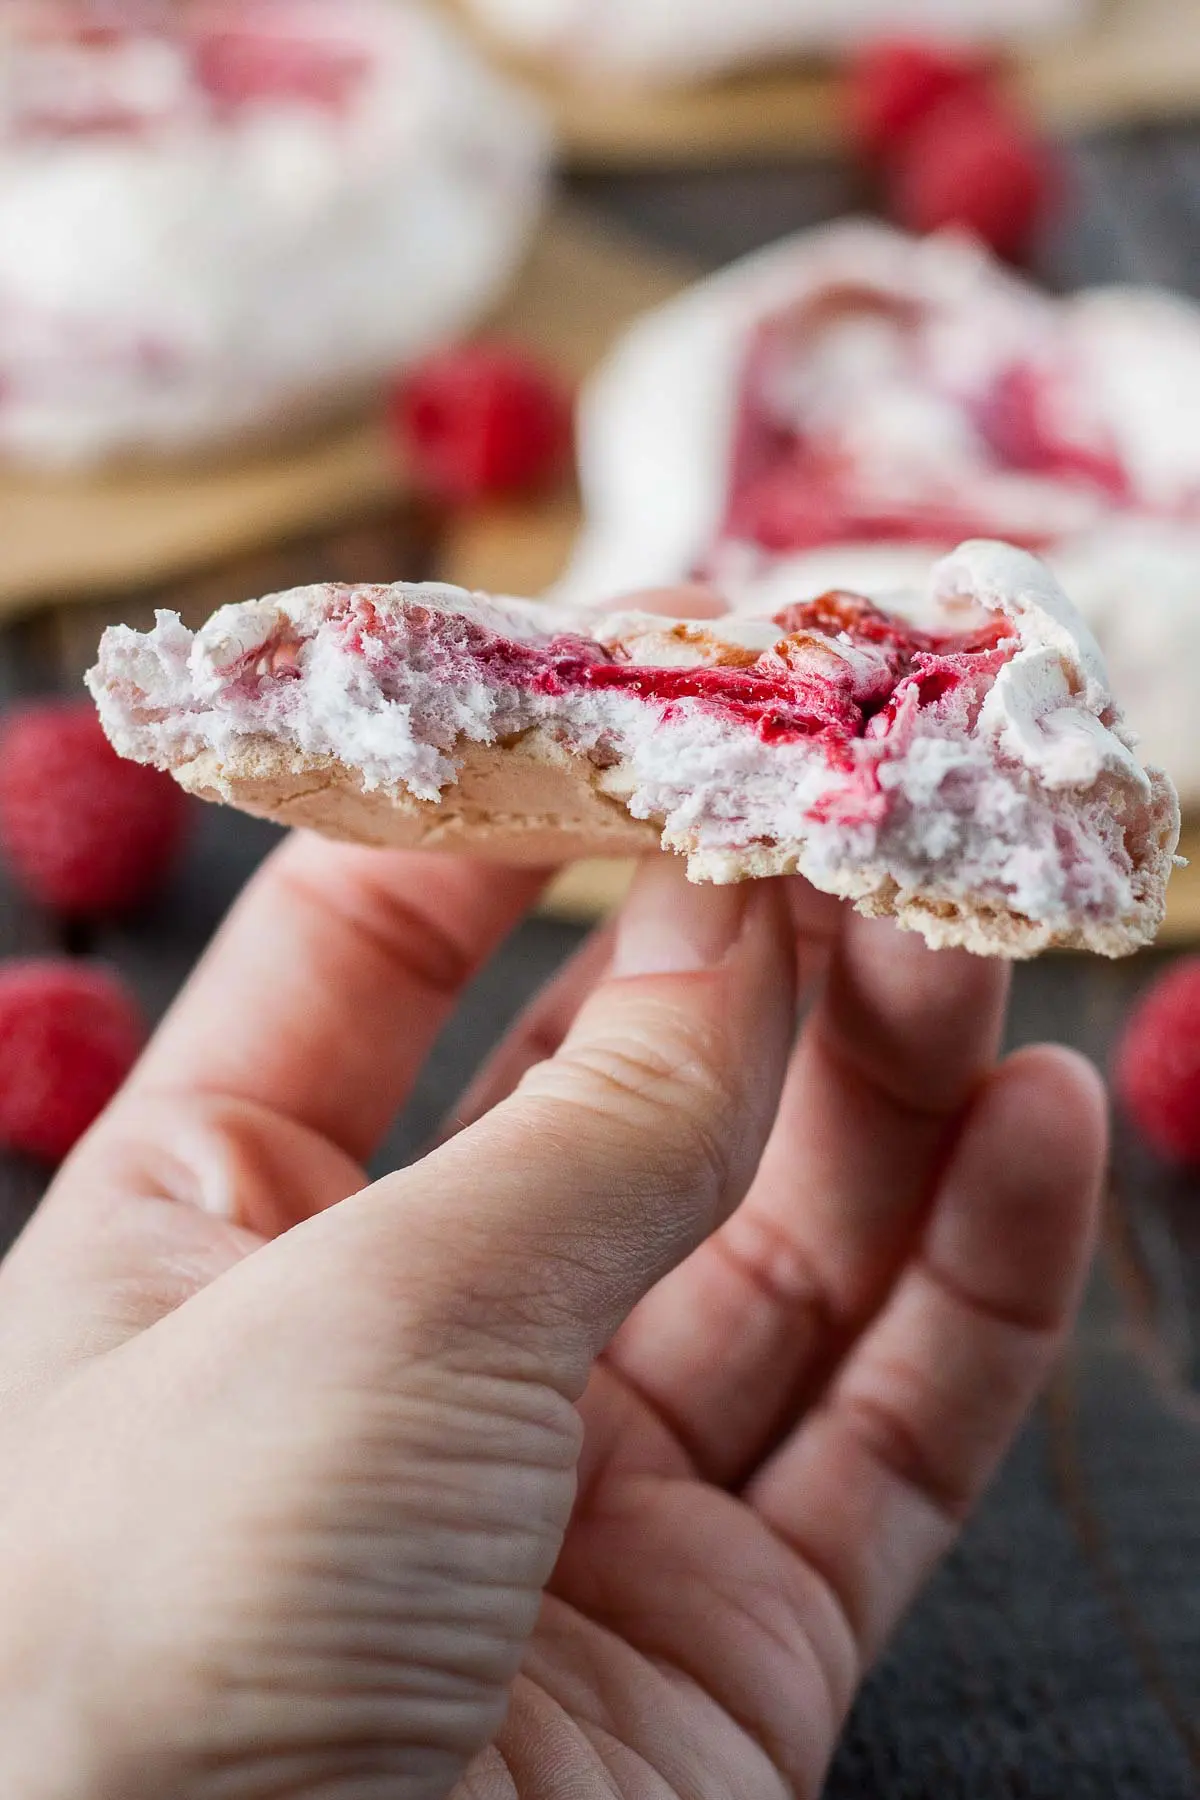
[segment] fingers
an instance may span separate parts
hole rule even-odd
[[[825,1401],[757,1474],[746,1493],[752,1505],[836,1591],[866,1659],[874,1657],[987,1483],[1048,1371],[1076,1305],[1094,1234],[1106,1152],[1105,1101],[1096,1073],[1068,1052],[1044,1048],[1020,1053],[992,1078],[978,1098],[939,1186],[938,1199],[916,1256],[875,1322],[839,1373]]]
[[[725,1227],[641,1306],[612,1346],[611,1360],[672,1424],[704,1473],[725,1484],[738,1482],[763,1455],[771,1438],[819,1386],[844,1348],[881,1302],[921,1228],[940,1168],[966,1106],[998,1052],[1008,981],[1000,966],[962,953],[932,953],[915,937],[847,913],[824,993],[808,1018],[789,1072],[775,1128],[749,1197]]]
[[[611,960],[614,929],[611,924],[594,932],[585,944],[531,1004],[496,1051],[456,1109],[452,1129],[463,1129],[509,1096],[532,1067],[557,1052],[587,995],[601,978]],[[781,883],[794,931],[797,974],[805,989],[823,967],[843,915],[841,904],[831,896],[820,894],[799,877]]]
[[[725,1217],[747,1188],[771,1126],[794,1019],[789,921],[777,883],[722,889],[691,888],[673,862],[662,858],[643,869],[618,931],[611,974],[587,1000],[558,1053],[532,1069],[513,1096],[414,1168],[385,1180],[253,1260],[258,1268],[302,1265],[354,1309],[355,1328],[396,1334],[404,1317],[418,1321],[423,1353],[492,1359],[498,1373],[522,1372],[577,1396],[594,1358],[636,1300]],[[381,1316],[366,1323],[370,1295],[383,1296]]]
[[[131,1099],[152,1091],[225,1093],[270,1108],[323,1135],[360,1161],[367,1157],[401,1105],[424,1057],[466,983],[535,899],[545,876],[451,858],[341,846],[302,834],[289,840],[251,883],[144,1056],[127,1092]]]
[[[477,1077],[455,1110],[452,1129],[464,1129],[508,1097],[535,1065],[558,1052],[585,999],[605,973],[611,961],[614,932],[610,926],[593,932],[584,945],[530,1004]]]
[[[0,1278],[0,1327],[13,1369],[41,1360],[47,1369],[111,1347],[154,1323],[267,1239],[360,1189],[365,1181],[359,1162],[392,1119],[431,1042],[465,982],[537,893],[542,876],[439,858],[359,850],[296,836],[272,858],[244,895],[114,1107],[68,1163]]]
[[[536,895],[541,876],[446,859],[358,850],[297,836],[272,858],[244,895],[114,1107],[71,1159],[0,1277],[0,1328],[13,1382],[107,1349],[153,1324],[269,1238],[355,1192],[365,1183],[359,1162],[388,1124],[464,982]]]
[[[151,1098],[115,1111],[98,1126],[64,1168],[15,1249],[0,1267],[0,1388],[9,1393],[37,1388],[79,1361],[105,1353],[151,1326],[279,1232],[361,1188],[366,1178],[350,1159],[323,1139],[273,1112],[235,1099],[216,1096],[191,1100]]]

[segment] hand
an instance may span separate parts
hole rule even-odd
[[[1105,1148],[1097,1078],[1065,1051],[1034,1049],[995,1066],[1006,991],[1002,970],[846,915],[795,882],[693,890],[666,859],[648,864],[616,934],[602,934],[534,1007],[466,1103],[458,1132],[417,1165],[367,1187],[362,1169],[467,977],[534,897],[533,876],[293,839],[253,882],[123,1094],[66,1167],[0,1276],[0,1790],[8,1800],[381,1800],[814,1795],[861,1676],[978,1496],[1044,1375],[1072,1311],[1086,1260]],[[795,983],[816,997],[794,1050]]]

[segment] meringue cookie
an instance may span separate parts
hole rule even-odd
[[[110,628],[88,680],[106,730],[120,753],[170,770],[187,789],[263,815],[367,843],[414,844],[533,862],[662,848],[687,856],[691,879],[721,882],[798,871],[819,887],[922,932],[929,942],[1015,958],[1065,944],[1119,956],[1151,939],[1160,921],[1180,821],[1170,781],[1138,760],[1111,693],[1099,648],[1042,563],[1003,544],[974,543],[941,562],[927,593],[893,600],[885,611],[842,590],[767,618],[740,614],[700,622],[490,598],[436,585],[307,588],[220,612],[195,636],[166,612],[150,634]]]
[[[838,581],[876,596],[926,582],[931,566],[964,529],[1015,538],[1044,554],[1094,628],[1152,760],[1166,764],[1189,803],[1200,803],[1200,738],[1192,727],[1200,692],[1200,394],[1200,308],[1170,293],[1116,287],[1053,300],[997,266],[977,244],[949,235],[920,241],[874,223],[850,221],[784,241],[708,279],[633,325],[584,392],[578,417],[585,525],[557,597],[576,604],[703,575],[737,608],[767,613]],[[755,347],[769,334],[755,394],[773,429],[794,433],[809,460],[799,485],[827,483],[834,500],[827,518],[799,516],[810,542],[756,542],[732,503]]]
[[[50,467],[79,466],[124,453],[185,452],[286,425],[368,394],[384,373],[471,324],[504,289],[531,233],[547,186],[550,143],[538,111],[430,14],[400,0],[201,0],[184,10],[158,0],[129,8],[126,28],[84,33],[88,8],[8,2],[0,28],[0,455]]]

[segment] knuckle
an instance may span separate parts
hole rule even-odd
[[[639,1032],[578,1043],[562,1053],[556,1062],[531,1072],[530,1078],[548,1099],[590,1116],[594,1129],[620,1136],[656,1184],[720,1199],[734,1181],[738,1139],[736,1098],[706,1045]]]

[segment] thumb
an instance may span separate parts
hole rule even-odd
[[[326,1290],[363,1297],[372,1286],[399,1301],[390,1330],[414,1324],[423,1355],[464,1354],[479,1368],[480,1346],[491,1347],[505,1375],[526,1374],[576,1398],[592,1363],[639,1298],[722,1222],[743,1197],[759,1161],[776,1109],[794,1026],[793,951],[781,884],[765,881],[732,888],[692,887],[666,857],[645,865],[620,921],[610,976],[589,997],[558,1053],[533,1068],[507,1100],[411,1169],[384,1179],[272,1248],[321,1268]]]

